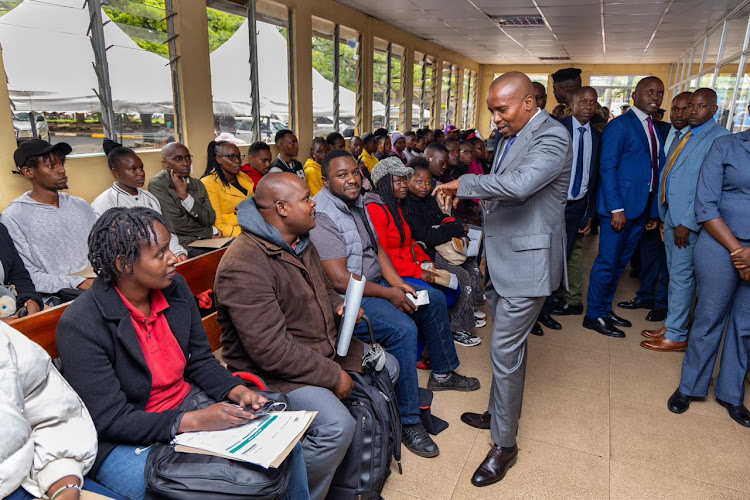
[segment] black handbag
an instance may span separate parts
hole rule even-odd
[[[384,350],[382,357],[378,354],[382,349],[375,341],[369,318],[362,316],[369,328],[373,355],[367,355],[364,361],[365,373],[348,372],[354,383],[354,387],[351,396],[342,401],[357,423],[351,444],[332,481],[327,499],[355,499],[360,500],[379,499],[384,485],[391,472],[391,462],[394,458],[401,474],[401,424],[395,390],[387,370],[383,369],[384,361]]]
[[[166,443],[156,443],[149,453],[145,468],[145,476],[148,498],[190,499],[275,499],[282,498],[287,489],[291,468],[289,459],[285,460],[280,467],[267,469],[248,463],[235,461],[212,455],[176,452],[173,445]],[[199,389],[194,388],[179,407],[181,411],[192,411],[207,407],[216,402]],[[259,392],[270,400],[288,402],[285,396],[280,393]]]

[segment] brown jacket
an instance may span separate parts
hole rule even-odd
[[[221,340],[223,347],[222,356],[231,371],[248,371],[262,377],[271,390],[289,392],[306,384],[334,390],[340,381],[340,368],[362,371],[363,343],[353,338],[347,357],[343,359],[335,356],[338,334],[335,310],[343,304],[343,299],[336,293],[322,269],[318,252],[311,242],[300,259],[275,244],[243,230],[227,250],[218,267],[215,286],[219,322],[222,328]]]

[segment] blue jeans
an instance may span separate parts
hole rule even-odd
[[[85,478],[83,489],[84,490],[111,498],[117,498],[115,494],[91,479]],[[37,498],[29,493],[21,487],[20,487],[6,497],[6,500],[33,500]],[[55,492],[50,490],[49,494],[50,498]]]
[[[428,306],[422,306],[411,316],[400,311],[387,300],[375,297],[363,297],[361,306],[371,321],[376,341],[399,361],[400,375],[395,387],[400,411],[402,424],[410,425],[420,423],[420,414],[416,365],[418,331],[424,337],[432,359],[433,373],[446,374],[456,369],[459,365],[449,321],[445,298],[443,293],[431,287],[412,284],[415,290],[427,290],[430,302]],[[366,342],[370,341],[366,323],[362,322],[355,328],[354,335]],[[385,281],[381,280],[380,285],[389,286]]]
[[[109,495],[114,498],[130,500],[139,500],[144,498],[146,493],[146,487],[144,471],[150,448],[139,455],[135,454],[136,446],[126,445],[119,445],[112,450],[100,467],[96,477],[97,481],[115,493]],[[309,495],[306,470],[301,445],[298,443],[290,455],[292,462],[292,469],[286,495],[287,500],[309,500]]]

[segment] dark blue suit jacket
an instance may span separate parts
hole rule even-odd
[[[587,193],[585,198],[586,202],[586,210],[583,218],[581,222],[581,226],[585,225],[588,219],[593,218],[596,208],[597,191],[599,182],[599,176],[601,149],[602,134],[591,126],[592,142],[592,151]],[[573,130],[572,115],[559,120],[566,128],[573,138]],[[576,158],[573,161],[575,166]],[[571,180],[573,175],[571,172]]]
[[[635,112],[631,111],[614,119],[606,127],[603,134],[600,167],[600,183],[598,197],[598,213],[609,218],[612,210],[623,208],[628,219],[636,219],[645,213],[649,217],[654,218],[658,217],[657,193],[655,192],[648,207],[651,182],[651,154],[646,133]],[[655,129],[655,135],[659,143],[659,172],[665,163],[664,143],[661,135]]]

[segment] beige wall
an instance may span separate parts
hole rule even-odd
[[[669,83],[670,64],[646,64],[642,65],[610,64],[587,65],[566,63],[561,65],[483,65],[479,88],[477,107],[477,126],[484,138],[491,132],[491,115],[486,106],[486,96],[495,74],[513,71],[520,71],[528,73],[546,73],[551,74],[560,69],[573,66],[582,69],[582,85],[588,85],[591,75],[653,75],[659,77],[664,83],[666,87]],[[551,76],[548,80],[548,93],[547,110],[551,111],[558,104],[552,92]],[[667,102],[668,96],[665,92],[665,101],[662,106],[668,110]]]

